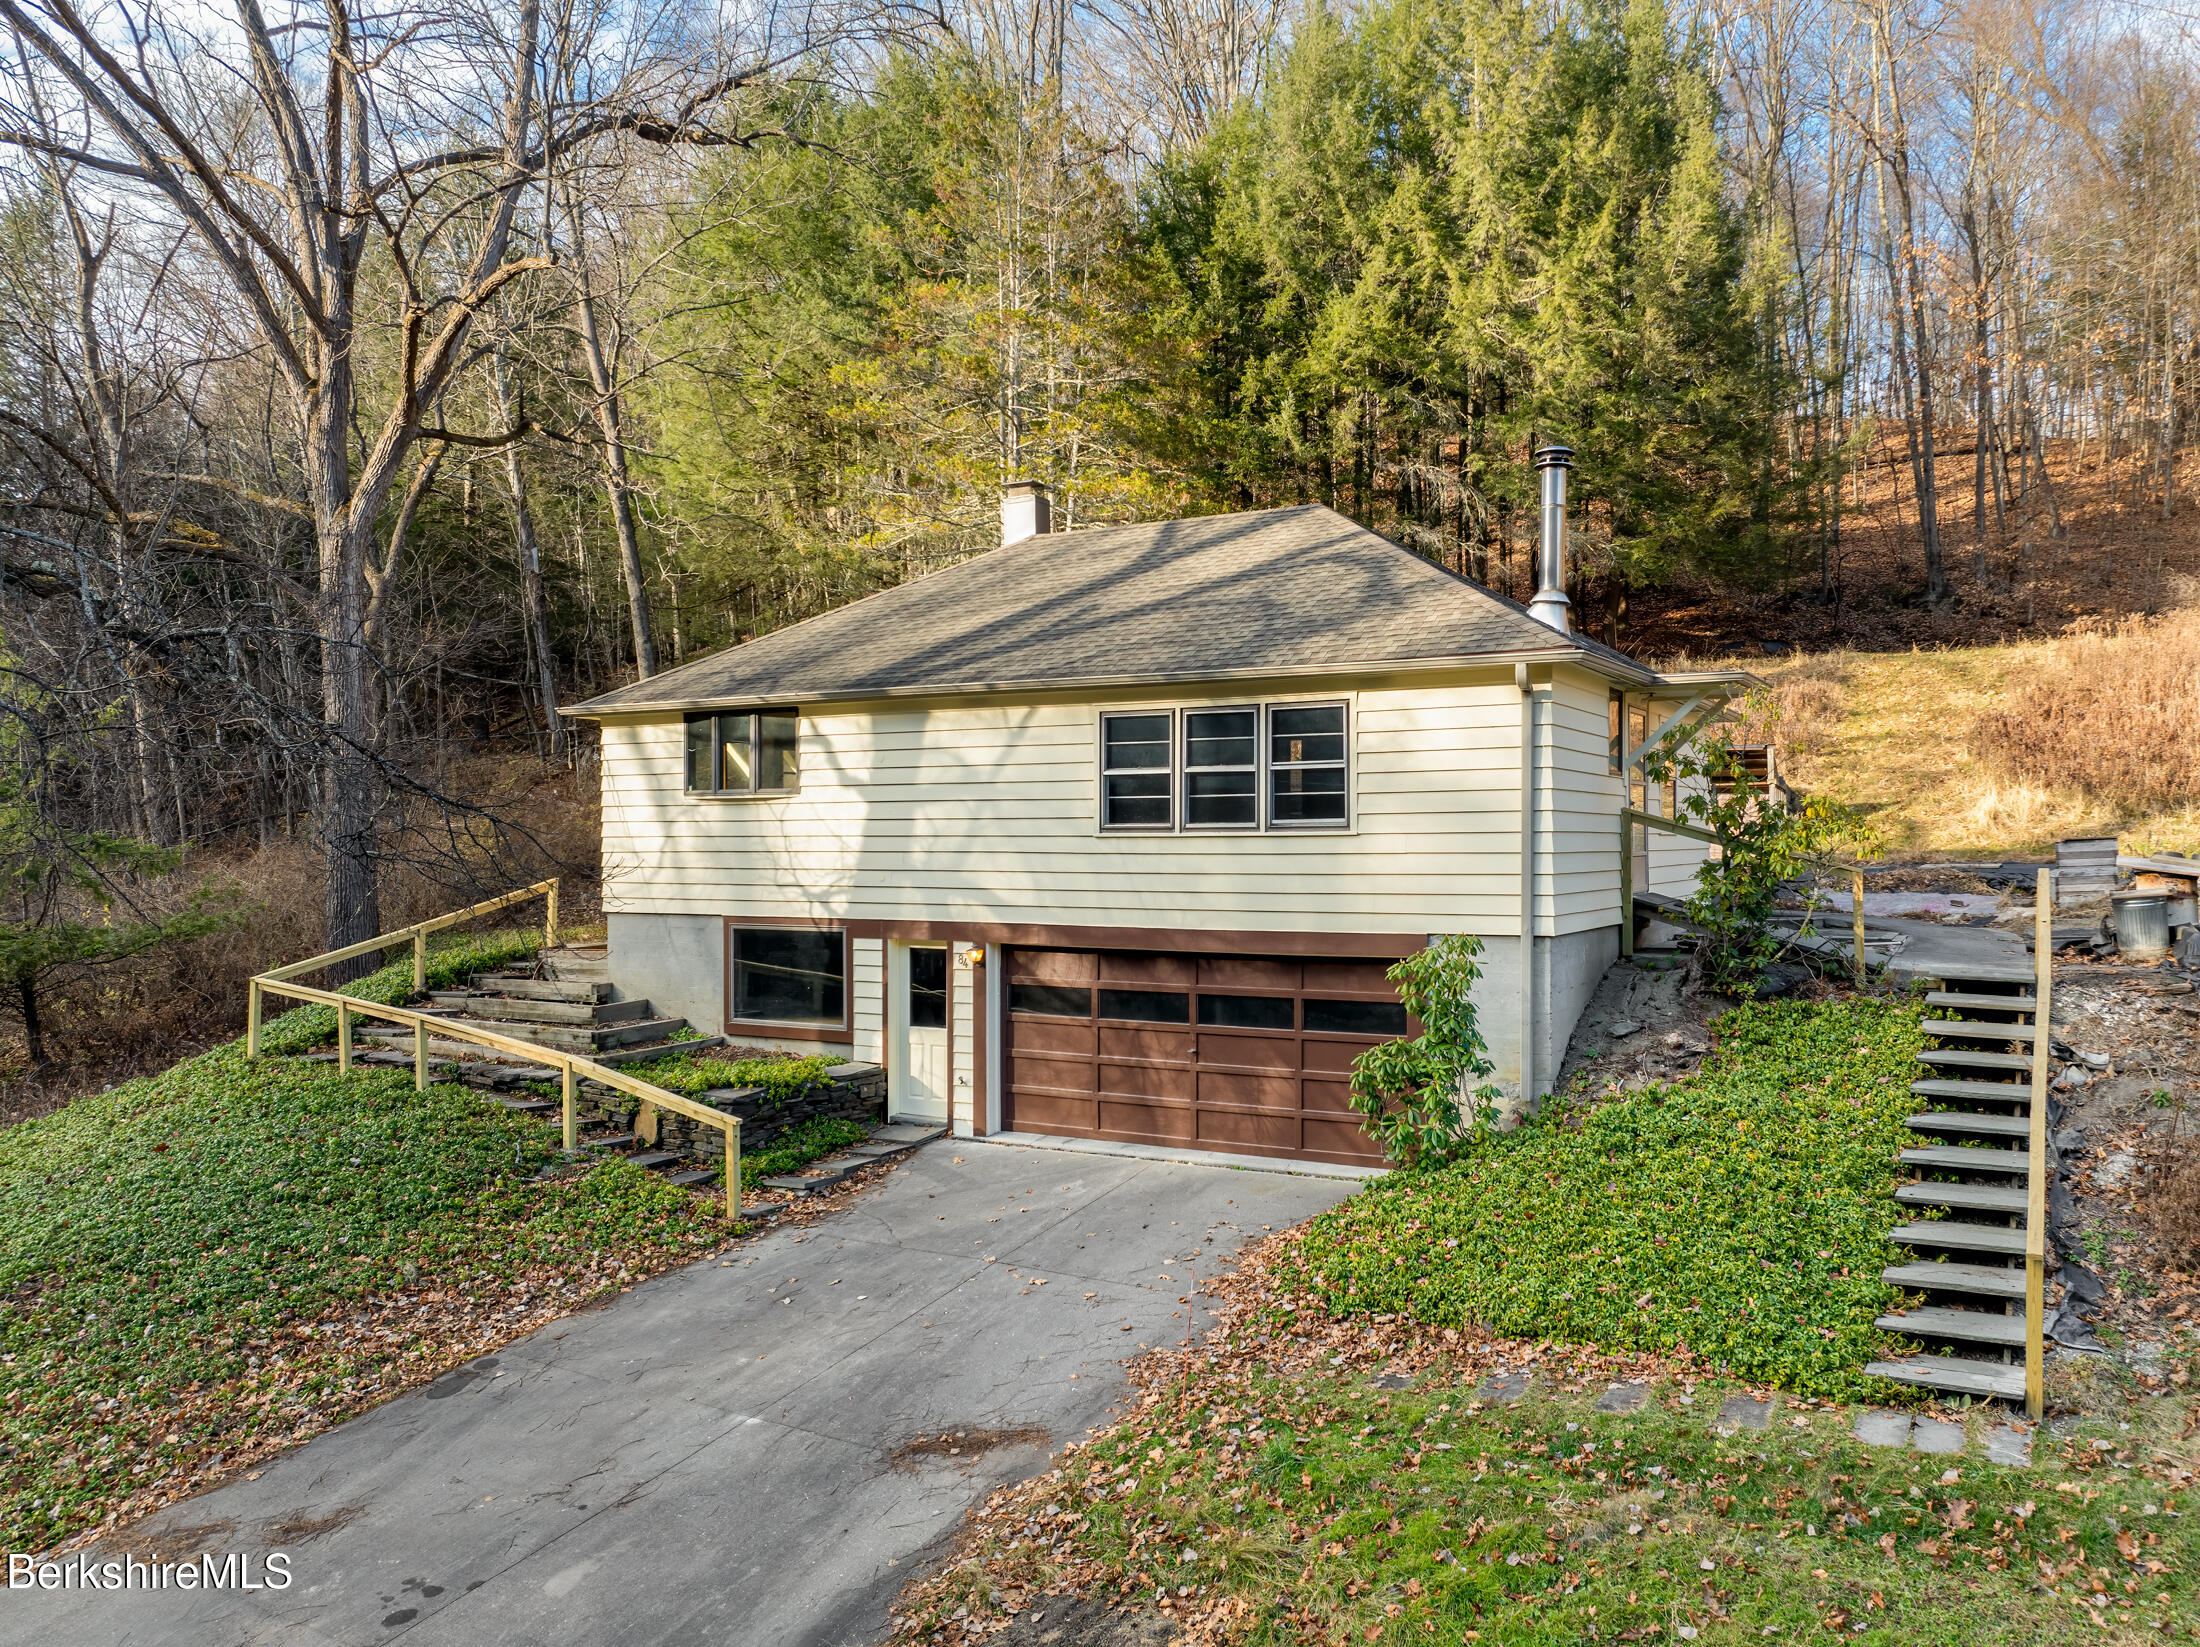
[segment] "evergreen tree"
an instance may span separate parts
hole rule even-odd
[[[1725,196],[1712,76],[1658,0],[1567,0],[1562,8],[1388,0],[1348,22],[1324,9],[1309,14],[1261,98],[1241,105],[1201,150],[1161,170],[1144,194],[1144,239],[1172,283],[1170,322],[1200,340],[1192,393],[1171,411],[1174,446],[1219,504],[1320,499],[1522,597],[1533,589],[1533,445],[1561,440],[1579,454],[1577,570],[1609,569],[1616,590],[1685,570],[1745,581],[1774,571],[1797,482],[1772,444],[1792,386],[1762,340],[1772,259],[1754,255],[1744,216]]]

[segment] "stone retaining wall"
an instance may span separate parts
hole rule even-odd
[[[741,1142],[744,1152],[766,1148],[792,1127],[819,1117],[841,1118],[866,1126],[885,1123],[888,1086],[883,1066],[851,1063],[830,1067],[828,1086],[779,1103],[758,1088],[719,1088],[697,1094],[697,1101],[742,1118]],[[714,1155],[723,1148],[720,1130],[682,1115],[659,1112],[658,1147]]]

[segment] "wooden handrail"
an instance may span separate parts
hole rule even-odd
[[[2044,1416],[2044,1338],[2046,1233],[2048,1192],[2048,1068],[2050,1059],[2053,946],[2053,871],[2041,868],[2036,877],[2035,960],[2025,1255],[2025,1402],[2027,1414],[2036,1421]]]
[[[563,1147],[569,1155],[578,1150],[577,1083],[584,1078],[641,1100],[633,1131],[638,1141],[655,1143],[659,1109],[717,1128],[723,1133],[726,1219],[738,1222],[740,1175],[740,1119],[597,1062],[438,1015],[374,1002],[289,981],[298,974],[410,939],[415,945],[415,990],[425,988],[425,935],[542,894],[550,899],[545,934],[555,938],[557,881],[553,879],[381,937],[253,977],[248,984],[247,1058],[258,1059],[266,994],[335,1007],[338,1021],[338,1068],[348,1074],[352,1064],[352,1016],[359,1014],[413,1027],[416,1090],[426,1090],[430,1032],[556,1068],[561,1072]]]
[[[429,934],[537,897],[545,897],[545,948],[556,946],[559,879],[554,877],[453,912],[260,974],[262,981],[285,980],[369,953],[376,953],[409,941],[415,952],[415,990],[425,989],[425,940]]]

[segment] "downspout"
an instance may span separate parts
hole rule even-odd
[[[1521,756],[1520,783],[1520,1037],[1519,1118],[1524,1120],[1532,1111],[1535,1097],[1535,955],[1534,950],[1536,903],[1535,822],[1535,696],[1528,665],[1515,664],[1515,682],[1521,694],[1520,742]]]

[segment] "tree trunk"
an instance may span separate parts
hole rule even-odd
[[[20,1015],[24,1025],[29,1067],[35,1072],[42,1072],[48,1063],[40,1014],[36,978],[24,977],[16,980]]]
[[[631,499],[631,487],[623,439],[623,413],[612,364],[603,345],[595,301],[585,271],[581,275],[578,311],[584,353],[596,399],[593,413],[602,442],[603,479],[614,520],[627,596],[638,677],[646,680],[658,672],[658,659],[652,631],[645,579]]]
[[[538,689],[548,735],[548,753],[553,760],[564,756],[566,739],[559,708],[545,586],[519,442],[506,443],[502,454],[506,484],[513,511],[515,537],[521,575],[522,601],[536,663]],[[507,428],[518,426],[520,406],[509,377],[509,363],[500,353],[496,377],[497,397]]]

